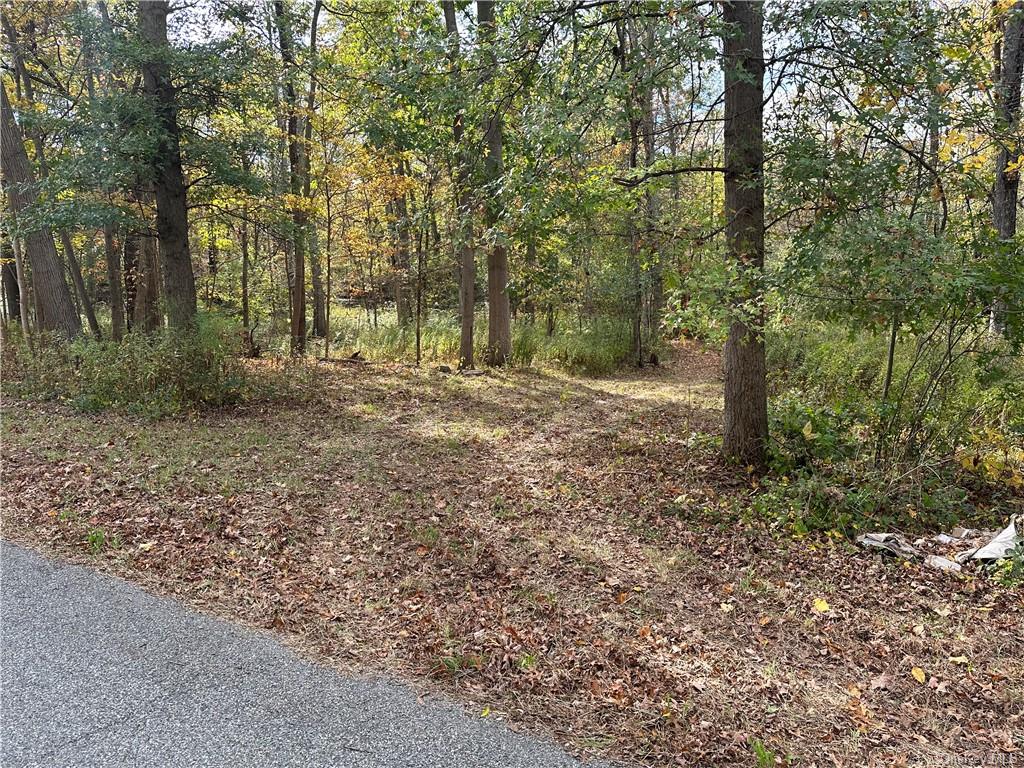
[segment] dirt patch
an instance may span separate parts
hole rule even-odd
[[[234,411],[152,423],[114,415],[87,418],[55,405],[8,403],[4,411],[3,536],[108,570],[198,607],[256,626],[271,627],[308,653],[342,667],[397,673],[419,685],[446,690],[482,713],[552,733],[574,751],[654,766],[771,764],[775,758],[804,765],[945,765],[964,758],[993,761],[1020,751],[1024,694],[1024,607],[1021,595],[983,581],[890,562],[835,540],[776,540],[745,514],[748,478],[720,464],[714,448],[721,400],[717,355],[683,347],[671,367],[602,381],[530,372],[465,378],[399,368],[321,366],[317,397],[306,404],[245,406]]]

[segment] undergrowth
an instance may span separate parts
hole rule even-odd
[[[589,375],[607,375],[630,363],[632,351],[629,322],[608,318],[561,323],[550,336],[543,323],[519,319],[513,324],[511,364],[516,367],[551,366]],[[332,315],[332,348],[341,356],[358,353],[365,359],[395,362],[413,362],[416,356],[416,330],[414,325],[399,326],[389,312],[385,318],[383,311],[375,324],[362,313],[351,309]],[[421,359],[425,364],[458,364],[460,328],[456,318],[449,313],[430,313],[421,325]],[[487,340],[487,316],[479,313],[474,321],[475,355],[478,365],[484,358]]]
[[[1003,372],[979,355],[962,355],[937,382],[932,374],[941,362],[935,350],[924,349],[916,338],[902,339],[896,348],[893,381],[888,399],[882,397],[888,339],[866,333],[851,333],[823,323],[772,325],[768,340],[771,399],[770,471],[754,504],[756,510],[774,524],[800,535],[815,529],[853,535],[864,530],[948,528],[963,523],[993,527],[1024,506],[1024,409],[1020,395],[1021,373],[1019,361],[1011,361]]]
[[[198,318],[195,328],[187,332],[163,331],[151,334],[130,333],[120,342],[80,339],[68,344],[44,337],[33,338],[31,345],[24,337],[12,335],[5,350],[4,385],[10,393],[27,398],[62,401],[83,412],[97,412],[112,408],[151,417],[172,415],[192,409],[227,406],[239,402],[246,394],[247,376],[239,358],[239,336],[232,325],[218,317],[205,315]]]

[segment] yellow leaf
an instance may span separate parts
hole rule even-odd
[[[802,430],[802,434],[808,441],[812,441],[816,439],[820,435],[813,431],[812,423],[809,421],[805,423],[805,424]]]
[[[482,711],[481,714],[481,718],[485,718],[489,716],[491,712],[489,706],[485,706]]]
[[[926,679],[926,675],[923,669],[916,666],[911,669],[911,674],[918,683],[924,684]]]
[[[968,657],[961,655],[962,656],[949,657],[949,662],[956,664],[965,665],[969,663]]]
[[[813,605],[815,610],[820,613],[825,613],[829,612],[830,608],[829,603],[823,598],[819,597],[814,600]]]

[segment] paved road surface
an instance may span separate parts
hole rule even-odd
[[[378,768],[567,768],[580,765],[553,745],[511,732],[498,723],[473,717],[452,706],[432,701],[422,703],[408,688],[385,680],[342,675],[302,660],[268,636],[194,613],[173,601],[154,597],[127,583],[81,568],[57,563],[4,542],[0,546],[0,767],[39,768],[137,766],[157,768],[339,767]]]

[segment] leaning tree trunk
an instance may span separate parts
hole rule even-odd
[[[997,109],[999,121],[1009,137],[1018,135],[1020,126],[1022,77],[1024,70],[1024,0],[1019,0],[1006,11],[1002,26],[1002,36],[995,52],[997,72]],[[1020,169],[1009,171],[1008,167],[1021,153],[1022,147],[1010,139],[1002,142],[996,159],[995,178],[993,189],[993,221],[999,240],[1010,249],[1016,234]],[[991,327],[994,332],[1001,332],[1005,324],[1006,307],[1002,301],[997,301],[991,311]]]
[[[167,0],[139,0],[138,11],[141,36],[146,45],[145,56],[142,68],[146,93],[152,103],[157,119],[158,138],[153,163],[160,259],[162,263],[165,306],[170,328],[191,328],[196,314],[196,287],[189,246],[187,202],[181,159],[175,88],[172,83],[168,61],[167,16],[169,8]]]
[[[38,227],[34,227],[24,234],[25,252],[31,266],[35,292],[41,311],[41,317],[36,317],[39,330],[57,332],[69,340],[81,334],[81,320],[76,310],[59,260],[51,231]],[[2,96],[2,125],[0,129],[0,160],[12,212],[15,217],[35,202],[29,189],[35,180],[29,162],[20,128],[15,121],[4,83],[0,89]]]
[[[747,287],[737,301],[744,311],[744,319],[732,320],[724,352],[725,398],[723,451],[727,457],[760,468],[765,465],[768,434],[766,369],[763,333],[764,318],[759,283],[764,264],[763,93],[764,64],[762,35],[763,1],[729,0],[724,3],[724,18],[728,31],[724,37],[725,115],[724,140],[725,164],[725,206],[727,258],[736,263],[744,277]]]
[[[63,227],[58,233],[76,293],[92,335],[99,341],[101,335],[92,300],[84,279],[80,263],[77,258],[69,231]],[[33,109],[36,105],[33,81],[29,74],[20,48],[18,32],[7,16],[3,14],[3,25],[12,50],[12,60],[16,77],[21,83],[24,97]],[[29,136],[34,147],[39,174],[42,179],[47,179],[49,172],[42,134],[37,130],[31,130]]]
[[[487,365],[500,366],[507,364],[511,355],[511,310],[508,292],[509,272],[507,250],[502,234],[498,231],[503,213],[501,183],[503,175],[503,123],[500,111],[495,105],[486,117],[484,126],[487,152],[484,164],[486,182],[489,188],[485,201],[485,221],[493,240],[488,256],[488,340],[486,359]],[[497,69],[497,60],[495,48],[496,24],[494,16],[495,0],[477,0],[477,13],[481,43],[485,52],[483,87],[485,91],[492,91]],[[491,93],[489,97],[493,102],[495,94]]]

